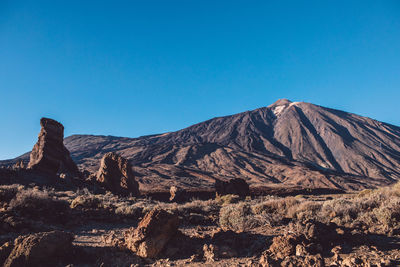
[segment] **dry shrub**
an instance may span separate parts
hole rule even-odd
[[[123,217],[132,218],[137,218],[141,216],[143,216],[143,208],[136,205],[124,204],[126,205],[121,205],[115,209],[115,214],[116,214]]]
[[[301,220],[299,221],[305,220],[318,219],[318,215],[321,209],[322,205],[323,204],[319,201],[303,201],[296,205],[289,207],[287,211],[287,217],[294,219]]]
[[[241,198],[237,195],[229,194],[225,195],[217,195],[215,199],[216,200],[218,204],[222,205],[222,206],[234,203],[238,203],[239,202]]]
[[[288,209],[296,205],[298,205],[299,201],[299,200],[294,197],[288,197],[284,198],[275,198],[264,201],[254,206],[253,207],[252,209],[255,214],[275,213],[280,214],[283,216],[287,215],[286,214]]]
[[[372,214],[373,214],[377,221],[381,224],[388,227],[393,227],[398,225],[400,221],[400,199],[393,199],[382,205],[378,208],[374,209]]]
[[[27,189],[25,190],[19,191],[11,201],[9,205],[9,210],[12,211],[17,212],[24,216],[35,218],[42,217],[51,218],[59,216],[68,210],[68,202],[61,200],[59,200],[54,197],[50,196],[48,190],[41,191],[37,189]]]
[[[219,218],[219,223],[222,228],[229,229],[235,231],[245,231],[254,227],[255,223],[252,216],[251,207],[246,203],[242,202],[237,204],[230,204],[225,206],[221,208]]]
[[[96,209],[101,208],[103,207],[102,203],[100,199],[94,195],[87,194],[89,195],[81,195],[77,197],[71,202],[70,207],[73,209],[77,208],[86,209]]]
[[[365,189],[359,192],[358,193],[356,196],[357,197],[361,197],[361,198],[369,196],[374,193],[374,190],[370,189]]]
[[[4,185],[0,186],[0,202],[9,202],[15,197],[18,192],[18,191],[22,191],[24,188],[23,186],[16,184],[12,184],[14,185]]]

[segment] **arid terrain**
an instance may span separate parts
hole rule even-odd
[[[400,149],[400,128],[360,116],[307,103],[280,100],[268,107],[207,121],[176,132],[136,138],[82,135],[71,136],[64,139],[64,125],[54,120],[42,117],[38,140],[31,152],[14,159],[2,161],[0,171],[0,265],[10,266],[400,266]]]
[[[173,185],[189,189],[212,188],[215,179],[243,178],[252,186],[291,186],[332,188],[350,190],[356,190],[391,184],[400,178],[400,128],[395,126],[357,115],[302,102],[292,102],[284,99],[276,102],[270,106],[229,116],[212,119],[175,132],[135,138],[106,136],[78,135],[67,137],[64,142],[73,159],[81,170],[97,171],[102,157],[106,152],[115,152],[131,161],[135,176],[143,190],[168,190]],[[4,166],[21,160],[26,164],[30,161],[28,153],[11,161],[0,162]]]

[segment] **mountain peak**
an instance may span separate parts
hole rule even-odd
[[[275,102],[271,105],[269,106],[275,106],[288,105],[292,103],[293,102],[287,99],[283,98],[284,99],[280,99]]]

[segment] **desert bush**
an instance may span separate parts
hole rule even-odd
[[[400,222],[400,199],[394,199],[390,201],[389,201],[383,205],[380,206],[380,207],[373,210],[373,214],[376,218],[377,221],[381,224],[388,227],[392,227],[399,224]]]
[[[221,208],[219,216],[219,223],[222,228],[229,229],[235,231],[244,231],[249,229],[255,226],[255,223],[251,209],[248,203],[240,202],[241,203],[227,205]]]
[[[283,216],[286,216],[287,210],[292,207],[298,204],[300,200],[293,197],[287,197],[285,198],[275,198],[269,199],[253,206],[252,209],[253,213],[257,214],[274,213],[279,214]]]
[[[350,223],[358,218],[361,214],[371,210],[379,206],[379,202],[372,198],[362,198],[344,199],[338,198],[340,199],[336,199],[329,201],[325,201],[321,209],[321,213],[318,215],[322,218],[331,218],[336,217],[340,219],[339,223],[344,224]]]
[[[299,221],[305,220],[318,219],[318,216],[322,206],[322,203],[319,201],[303,201],[296,205],[289,207],[287,211],[287,217],[294,219],[301,220]]]
[[[126,204],[127,205],[121,205],[115,209],[115,214],[116,214],[123,217],[133,218],[137,218],[143,215],[143,208],[139,206]]]
[[[365,189],[359,192],[358,193],[356,196],[357,197],[366,197],[374,193],[374,190],[372,189]]]
[[[8,202],[12,200],[16,195],[19,192],[17,191],[21,191],[25,188],[23,186],[16,184],[12,184],[14,185],[4,185],[0,186],[0,202]]]
[[[48,191],[41,191],[37,189],[28,189],[19,191],[11,201],[9,205],[9,211],[19,212],[22,216],[37,217],[49,217],[58,216],[64,212],[68,209],[68,202],[61,200],[59,200],[49,195]]]
[[[89,195],[91,194],[87,195],[82,195],[78,196],[71,202],[70,207],[73,209],[77,208],[88,209],[94,209],[101,208],[103,207],[102,203],[100,199],[94,195]]]
[[[222,206],[234,203],[238,203],[239,202],[241,198],[237,195],[229,194],[225,195],[217,195],[215,199],[219,205],[224,205]]]

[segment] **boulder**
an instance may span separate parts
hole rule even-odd
[[[238,195],[242,197],[244,197],[250,195],[249,185],[247,183],[244,179],[239,178],[235,178],[228,181],[224,181],[217,179],[216,178],[215,187],[216,193],[219,195],[224,195],[231,194]]]
[[[125,234],[125,241],[126,247],[137,254],[138,256],[146,258],[155,258],[163,249],[167,243],[177,232],[179,223],[179,219],[176,214],[172,214],[164,210],[158,209],[154,209],[146,214],[144,218],[140,222],[137,228],[128,230]]]
[[[63,144],[64,132],[64,128],[62,124],[52,119],[47,118],[43,118],[40,120],[41,130],[39,134],[37,143],[34,146],[30,154],[30,160],[28,166],[28,168],[52,174],[62,173],[60,172],[69,173],[75,175],[79,174],[78,168],[72,159],[68,150]]]
[[[283,235],[274,237],[272,241],[272,243],[269,249],[269,251],[275,258],[279,259],[283,259],[285,258],[296,254],[296,246],[302,242],[303,237],[298,235],[292,234],[285,234]]]
[[[138,182],[135,179],[133,175],[131,165],[129,161],[113,152],[109,152],[104,155],[101,161],[100,167],[98,171],[96,180],[106,189],[114,193],[119,194],[127,194],[131,193],[132,195],[136,196],[140,195]]]
[[[73,235],[70,233],[59,231],[54,231],[39,233],[18,237],[14,242],[14,247],[4,264],[5,267],[38,266],[54,266],[59,260],[69,254],[72,247]]]

